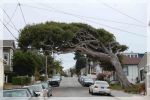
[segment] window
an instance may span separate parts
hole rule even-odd
[[[9,54],[8,53],[4,53],[3,56],[5,66],[6,65],[10,64],[9,63]]]
[[[123,69],[124,74],[127,76],[128,76],[128,66],[124,66]]]
[[[140,79],[142,82],[145,78],[144,73],[144,69],[143,69],[141,70],[140,71]]]

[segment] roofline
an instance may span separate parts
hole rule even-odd
[[[15,47],[11,46],[1,46],[4,48],[12,48],[14,51]]]

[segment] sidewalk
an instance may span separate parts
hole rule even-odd
[[[150,97],[138,94],[130,94],[120,90],[112,90],[111,95],[117,100],[149,100],[150,98]]]
[[[136,94],[130,94],[120,90],[112,90],[111,93],[112,96],[117,97],[127,97],[140,96],[140,97],[144,95]]]

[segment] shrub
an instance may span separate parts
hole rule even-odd
[[[131,93],[135,93],[135,94],[139,92],[139,85],[133,85],[129,87],[124,89],[125,92]]]
[[[41,81],[45,81],[45,76],[40,76],[39,80]]]
[[[116,84],[110,84],[111,89],[120,90],[122,90],[123,89],[119,83],[114,83]]]
[[[26,85],[30,84],[31,80],[31,78],[26,76],[16,76],[18,77],[13,77],[12,80],[12,84],[15,85]]]

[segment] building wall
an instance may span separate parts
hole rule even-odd
[[[150,53],[148,53],[147,58],[147,76],[146,81],[147,79],[147,95],[150,96]]]
[[[130,82],[134,84],[137,82],[138,73],[138,69],[137,65],[127,65],[123,67],[124,72],[127,67],[127,73],[125,73],[129,81]]]

